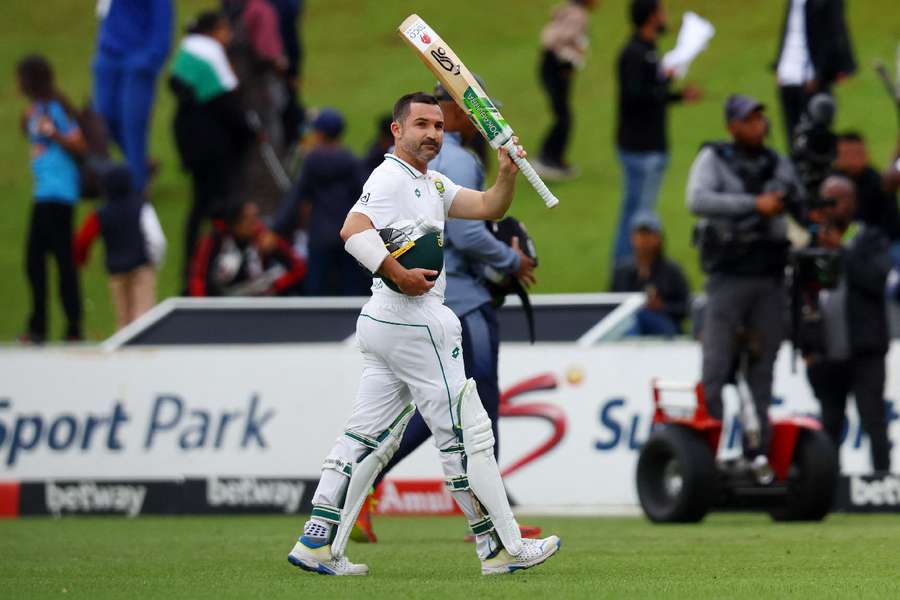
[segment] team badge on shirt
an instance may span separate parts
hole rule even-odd
[[[435,179],[434,182],[435,187],[442,197],[445,191],[445,187],[441,179]]]

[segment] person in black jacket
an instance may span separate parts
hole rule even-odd
[[[238,83],[225,55],[225,49],[232,37],[231,27],[225,15],[217,12],[201,13],[190,28],[174,60],[169,85],[178,102],[173,125],[177,149],[183,166],[191,174],[193,191],[192,204],[185,228],[184,275],[186,288],[191,259],[203,223],[222,209],[229,200],[228,196],[244,152],[256,136],[241,108],[236,91]]]
[[[853,392],[863,428],[869,437],[873,470],[879,473],[890,470],[890,445],[887,435],[886,405],[884,395],[886,372],[886,356],[889,346],[888,324],[886,313],[885,287],[890,265],[888,238],[878,229],[864,224],[850,242],[842,247],[841,241],[848,228],[851,216],[842,216],[837,209],[818,231],[817,240],[820,246],[840,250],[843,257],[843,275],[836,289],[820,291],[820,309],[823,315],[825,347],[821,352],[805,355],[808,379],[821,405],[823,427],[838,448],[840,444],[848,395]],[[854,203],[855,197],[852,181],[832,175],[823,184],[823,196],[836,198],[839,203]]]
[[[845,18],[843,0],[787,0],[778,52],[774,65],[778,83],[787,137],[788,147],[791,146],[794,130],[811,97],[818,92],[829,92],[833,85],[852,74],[856,69],[852,46]]]
[[[644,292],[647,297],[646,304],[635,314],[636,320],[632,335],[649,335],[670,337],[682,333],[682,325],[687,312],[689,297],[688,283],[680,266],[666,258],[663,252],[663,238],[659,219],[653,213],[639,213],[632,221],[631,243],[634,249],[634,256],[618,265],[615,270],[611,287],[613,292]]]
[[[873,167],[870,161],[864,138],[857,132],[850,131],[838,135],[837,155],[834,165],[835,172],[850,179],[856,187],[856,220],[873,227],[879,227],[892,242],[900,241],[900,213],[895,192],[889,190],[888,178]]]
[[[662,72],[658,63],[656,40],[666,29],[666,16],[661,0],[631,0],[630,15],[635,31],[619,55],[617,68],[618,84],[618,104],[617,147],[624,178],[624,195],[613,252],[615,264],[631,255],[630,224],[635,214],[642,211],[655,212],[658,194],[668,159],[668,146],[666,120],[667,108],[670,103],[683,101],[692,102],[700,99],[700,93],[694,86],[686,86],[681,92],[670,89],[673,72]]]

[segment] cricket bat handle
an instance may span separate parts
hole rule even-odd
[[[528,181],[543,200],[548,208],[553,208],[559,203],[559,199],[551,192],[534,169],[526,159],[518,156],[516,146],[510,138],[502,147],[506,150],[513,161]]]

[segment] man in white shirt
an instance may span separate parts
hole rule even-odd
[[[788,146],[790,147],[794,129],[806,107],[809,98],[817,92],[829,92],[833,85],[841,81],[855,71],[856,66],[844,14],[844,0],[787,0],[785,18],[775,67],[784,117]]]
[[[460,321],[444,303],[445,278],[441,253],[435,261],[435,249],[441,249],[444,224],[446,217],[481,220],[502,218],[512,202],[517,168],[504,150],[498,153],[499,171],[495,184],[484,192],[462,187],[426,165],[439,153],[443,140],[443,116],[436,98],[419,92],[402,96],[395,105],[391,127],[396,148],[370,176],[340,231],[346,250],[374,275],[371,300],[362,308],[357,327],[357,341],[363,355],[363,373],[353,412],[323,465],[322,476],[313,499],[311,516],[288,558],[293,565],[312,572],[331,575],[366,575],[368,567],[349,562],[344,553],[349,532],[376,476],[396,451],[415,404],[430,429],[439,452],[447,487],[465,515],[476,538],[476,548],[484,574],[508,573],[540,564],[559,549],[559,538],[523,539],[506,497],[493,451],[494,441],[490,420],[482,405],[474,381],[465,379]],[[425,257],[421,265],[410,261],[411,256]]]

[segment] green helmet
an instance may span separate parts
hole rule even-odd
[[[443,251],[443,233],[439,231],[430,231],[413,240],[407,232],[401,229],[383,228],[379,233],[388,251],[401,265],[407,269],[419,268],[441,272],[444,264]],[[390,279],[379,275],[386,285],[394,291],[401,292],[396,284]],[[428,278],[433,281],[437,276]]]

